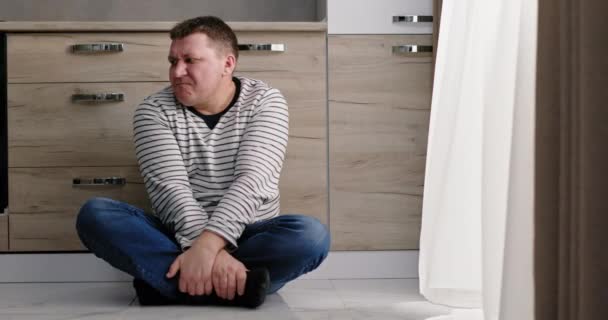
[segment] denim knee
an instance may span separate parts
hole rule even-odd
[[[294,216],[295,224],[299,230],[297,240],[297,246],[300,252],[300,255],[315,260],[320,259],[319,263],[326,257],[330,248],[331,240],[330,234],[328,228],[315,218],[313,217],[301,215]]]
[[[108,208],[113,200],[107,198],[99,197],[95,197],[86,201],[79,211],[76,221],[76,229],[79,233],[83,232],[86,233],[90,233],[97,227],[101,224],[103,210]]]

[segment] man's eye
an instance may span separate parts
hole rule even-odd
[[[194,59],[190,58],[186,58],[185,60],[184,58],[185,63],[190,64],[194,62]]]
[[[170,59],[168,60],[171,66],[172,66],[176,65],[177,61],[174,59]]]

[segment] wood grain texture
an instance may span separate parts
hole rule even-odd
[[[321,34],[303,34],[288,36],[297,40],[298,47],[286,43],[288,55],[279,60],[281,54],[277,52],[275,60],[268,59],[268,54],[249,52],[242,52],[240,60],[249,62],[237,67],[237,74],[263,80],[283,93],[288,103],[290,120],[289,129],[289,139],[286,159],[280,180],[281,200],[281,213],[296,213],[314,216],[324,223],[328,223],[327,164],[327,144],[326,75],[325,36]],[[265,38],[262,34],[251,34],[250,37],[240,37],[245,41],[256,39],[261,43],[272,41],[272,37]]]
[[[15,168],[96,166],[136,166],[132,137],[132,114],[139,101],[159,88],[165,87],[165,83],[126,83],[114,84],[83,83],[79,84],[14,84],[9,86],[9,150],[9,167]],[[291,123],[287,157],[281,180],[282,206],[284,212],[309,214],[327,223],[327,193],[326,110],[324,105],[325,87],[321,72],[317,75],[304,75],[295,81],[281,80],[281,74],[264,73],[263,78],[281,89],[289,103]],[[122,103],[96,104],[75,104],[70,101],[70,95],[74,92],[124,92],[127,100]]]
[[[145,97],[169,84],[149,82],[147,83],[88,83],[12,84],[8,85],[8,119],[9,167],[59,167],[82,166],[132,166],[137,164],[133,144],[132,118],[135,108]],[[71,100],[72,93],[112,93],[124,93],[125,101],[106,103],[76,103]]]
[[[11,215],[18,215],[24,213],[43,213],[76,214],[83,203],[90,198],[98,196],[107,197],[126,202],[144,209],[150,212],[150,206],[138,167],[66,167],[64,168],[9,168],[9,209]],[[93,177],[121,177],[126,178],[127,184],[123,186],[72,186],[73,178],[91,178]]]
[[[100,166],[136,166],[132,137],[132,114],[139,101],[167,83],[87,83],[65,84],[15,84],[9,85],[9,149],[9,168]],[[283,92],[289,104],[290,114],[290,134],[287,157],[281,180],[282,204],[283,212],[300,213],[314,216],[327,223],[327,153],[325,93],[325,83],[322,70],[318,70],[317,74],[309,73],[296,78],[282,79],[282,74],[270,72],[255,74]],[[76,104],[71,102],[70,95],[76,92],[123,92],[127,100],[121,103],[87,104]]]
[[[7,214],[4,214],[0,215],[0,252],[4,252],[9,250],[9,232],[8,228],[9,224],[9,215]]]
[[[413,109],[430,109],[430,93],[432,88],[431,75],[431,55],[425,54],[413,56],[396,55],[392,53],[392,46],[411,44],[432,45],[432,35],[361,35],[347,36],[328,36],[329,70],[329,96],[330,102],[336,101],[346,103],[380,105]]]
[[[149,201],[140,175],[137,167],[80,167],[76,168],[15,168],[9,169],[9,202],[11,215],[10,226],[11,251],[47,251],[82,250],[75,229],[75,220],[81,206],[89,199],[95,197],[106,197],[125,202],[151,212]],[[127,179],[127,184],[123,186],[72,186],[72,178],[81,178],[104,177],[123,177]]]
[[[76,214],[70,213],[33,213],[29,214],[19,214],[11,215],[10,226],[10,252],[37,251],[81,251],[88,250],[81,242],[78,236],[75,228],[76,218]]]
[[[346,251],[353,250],[418,250],[419,244],[422,203],[422,197],[401,193],[376,192],[372,190],[365,192],[358,191],[352,192],[331,189],[331,222],[332,250]]]
[[[170,43],[168,35],[164,33],[38,33],[34,34],[11,34],[8,38],[8,83],[84,82],[162,81],[168,81],[168,64],[167,59]],[[291,76],[290,72],[303,73],[310,72],[309,64],[324,61],[324,52],[323,47],[325,38],[323,32],[242,32],[237,34],[240,44],[262,44],[273,43],[284,44],[286,48],[285,52],[251,52],[243,51],[237,65],[237,72],[257,72],[270,71],[283,72],[285,76]],[[76,54],[71,52],[71,45],[91,43],[123,43],[124,51],[120,52],[87,54]]]
[[[86,33],[37,33],[35,34],[10,34],[7,40],[8,46],[8,83],[82,82],[156,81],[168,81],[168,66],[167,57],[170,40],[167,34],[151,33]],[[71,45],[92,43],[123,43],[124,51],[120,52],[89,54],[76,54],[71,52]]]
[[[393,56],[390,47],[403,43],[429,44],[431,36],[386,36],[376,35],[372,36],[330,36],[328,42],[329,57],[330,141],[330,217],[333,242],[332,250],[394,250],[418,248],[425,164],[431,96],[431,57]]]

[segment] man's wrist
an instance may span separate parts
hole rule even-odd
[[[201,234],[196,240],[193,244],[193,248],[195,246],[199,248],[209,249],[210,250],[217,254],[221,250],[225,248],[228,242],[221,236],[209,230],[204,230]]]

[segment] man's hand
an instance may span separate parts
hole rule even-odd
[[[218,297],[230,300],[234,299],[236,292],[240,297],[244,294],[247,275],[246,273],[247,269],[244,265],[225,250],[221,250],[217,256],[214,263],[212,273],[213,286]]]
[[[225,246],[226,242],[222,237],[211,232],[204,231],[188,250],[177,257],[170,267],[166,276],[170,278],[174,277],[179,270],[180,274],[179,287],[181,292],[188,293],[192,295],[212,294],[213,284],[211,276],[214,264],[219,251]]]

